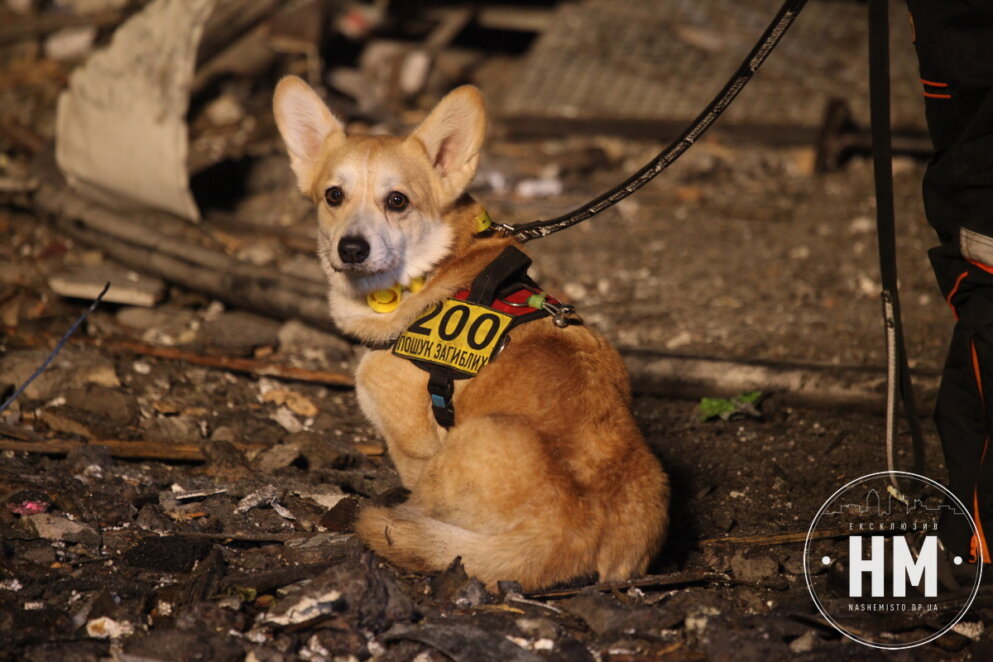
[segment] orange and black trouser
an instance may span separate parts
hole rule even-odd
[[[940,287],[957,320],[942,377],[935,417],[949,474],[949,487],[971,511],[982,532],[977,537],[965,526],[954,526],[962,518],[949,518],[939,530],[944,543],[954,551],[975,558],[981,548],[986,561],[991,562],[986,540],[993,544],[993,0],[908,0],[915,36],[926,117],[935,151],[922,183],[927,218],[942,244],[928,252]]]

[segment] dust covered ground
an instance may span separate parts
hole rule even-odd
[[[673,482],[673,519],[668,541],[644,586],[567,588],[553,595],[525,596],[509,584],[493,595],[456,567],[436,578],[406,574],[372,557],[348,532],[355,509],[368,500],[391,503],[404,496],[381,441],[359,413],[352,390],[161,359],[130,350],[124,341],[179,348],[204,356],[243,357],[313,370],[348,373],[357,353],[350,344],[320,330],[228,309],[193,292],[171,288],[164,302],[151,309],[102,305],[48,370],[3,417],[0,597],[0,657],[12,660],[527,660],[988,659],[992,649],[982,625],[993,617],[993,603],[981,596],[965,619],[972,628],[905,652],[881,653],[848,641],[821,619],[807,593],[802,570],[803,542],[782,542],[778,534],[803,533],[823,501],[849,479],[885,468],[882,416],[870,408],[837,410],[788,406],[776,392],[761,401],[762,419],[701,422],[695,401],[636,395],[635,416]],[[572,298],[585,318],[622,346],[715,357],[788,359],[816,364],[881,365],[883,350],[877,312],[869,169],[860,159],[836,174],[812,175],[805,150],[722,144],[718,136],[694,150],[660,182],[596,221],[533,245],[538,274],[546,288]],[[67,265],[103,265],[99,249],[69,241],[14,204],[3,211],[1,383],[5,395],[30,374],[87,303],[51,293],[47,276]],[[477,193],[498,220],[516,222],[554,213],[604,189],[657,147],[612,139],[492,143]],[[931,240],[917,201],[921,164],[898,162],[903,280],[912,356],[920,367],[937,368],[950,323],[922,254]],[[485,185],[487,168],[525,179],[528,168],[547,178],[550,165],[564,191],[540,199]],[[936,443],[929,427],[930,474],[943,475]],[[21,452],[12,447],[59,442],[63,452]],[[590,154],[595,167],[569,170],[577,153]],[[900,466],[909,467],[906,437],[901,435]],[[287,174],[275,190],[293,197]],[[917,631],[893,633],[894,640],[921,638]],[[111,450],[82,442],[114,439]]]

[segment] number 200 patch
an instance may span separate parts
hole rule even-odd
[[[475,375],[489,362],[501,339],[513,320],[512,316],[497,311],[485,306],[454,299],[447,299],[430,310],[412,324],[397,340],[393,348],[395,355],[415,360],[446,366],[470,375]]]

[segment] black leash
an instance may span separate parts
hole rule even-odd
[[[622,183],[574,210],[556,218],[515,225],[493,224],[522,243],[549,235],[591,218],[632,194],[657,176],[689,149],[729,106],[751,79],[786,32],[805,5],[807,0],[786,0],[781,8],[737,70],[721,91],[684,131],[679,137],[651,161]]]
[[[925,456],[924,439],[918,418],[905,347],[898,294],[890,112],[889,29],[889,0],[868,0],[869,29],[870,108],[877,219],[877,228],[884,322],[886,330],[888,365],[887,420],[887,460],[889,472],[895,470],[893,450],[896,422],[896,399],[899,395],[912,438],[914,461],[914,473],[924,473]],[[899,488],[894,477],[890,477],[895,487]]]
[[[877,212],[877,225],[884,320],[886,327],[888,365],[887,422],[887,459],[890,472],[894,470],[893,441],[895,434],[895,399],[899,395],[912,437],[915,473],[923,473],[925,461],[923,433],[916,415],[916,407],[905,347],[898,295],[895,238],[895,215],[893,197],[889,70],[889,0],[869,0],[869,56],[871,124]],[[549,235],[589,219],[634,193],[657,176],[689,149],[729,106],[758,70],[805,6],[807,0],[786,0],[781,8],[735,73],[718,94],[677,139],[652,160],[622,183],[572,211],[555,218],[516,225],[493,224],[522,243]]]

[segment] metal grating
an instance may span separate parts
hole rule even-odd
[[[779,7],[779,0],[587,0],[560,5],[550,29],[539,38],[521,65],[516,77],[499,93],[497,112],[503,119],[657,122],[683,123],[691,120],[724,84]],[[821,125],[826,102],[834,96],[847,99],[858,122],[868,122],[867,7],[849,0],[812,0],[759,73],[722,120],[721,124],[773,129],[796,126],[805,134]],[[905,6],[894,2],[892,13],[892,64],[894,124],[903,127],[923,128],[923,106]]]

